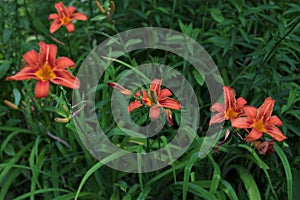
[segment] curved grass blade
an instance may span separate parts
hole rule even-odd
[[[291,169],[289,163],[289,162],[285,154],[282,150],[276,143],[274,146],[274,148],[282,163],[285,171],[287,184],[287,198],[288,200],[292,200],[293,199],[292,194],[293,194],[292,189],[293,182]]]
[[[82,179],[76,193],[75,200],[77,200],[79,196],[80,192],[82,189],[84,185],[90,176],[96,171],[104,165],[128,153],[129,152],[122,151],[120,151],[108,156],[95,164],[95,165],[90,168]]]
[[[249,200],[261,200],[260,192],[255,181],[253,177],[247,170],[247,169],[239,165],[233,165],[231,168],[235,169],[239,174],[239,175],[243,182],[246,190],[247,190],[247,194],[249,198]]]

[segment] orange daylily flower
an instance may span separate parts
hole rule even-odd
[[[213,104],[210,109],[213,112],[219,112],[210,119],[209,125],[222,122],[225,120],[231,120],[240,116],[243,112],[243,108],[244,106],[247,102],[244,98],[240,97],[241,98],[236,99],[236,94],[234,90],[228,86],[224,86],[223,91],[224,91],[224,95],[225,105],[218,103]]]
[[[87,20],[87,16],[85,14],[78,12],[74,13],[76,9],[75,7],[71,6],[70,5],[67,9],[62,2],[59,2],[55,4],[55,7],[58,13],[59,14],[54,13],[49,15],[48,20],[54,20],[50,27],[50,33],[52,34],[58,30],[62,25],[66,26],[67,31],[70,32],[74,32],[75,28],[73,23],[71,22],[74,20],[83,20],[83,21]]]
[[[160,109],[163,108],[167,108],[165,111],[169,126],[173,126],[172,115],[171,110],[168,109],[180,110],[181,106],[179,102],[176,100],[172,98],[169,97],[172,96],[172,92],[168,89],[162,89],[161,91],[161,86],[162,80],[156,79],[155,79],[151,82],[149,91],[148,92],[144,90],[142,91],[139,90],[133,94],[132,92],[126,89],[120,85],[116,83],[112,82],[108,83],[109,86],[115,89],[121,93],[122,94],[128,96],[132,96],[136,99],[128,105],[128,112],[130,113],[134,110],[145,105],[150,107],[150,114],[149,114],[151,119],[158,119],[158,118],[160,114]]]
[[[74,67],[75,63],[70,59],[66,57],[61,57],[56,59],[57,50],[57,46],[53,44],[47,44],[43,42],[39,42],[40,51],[38,54],[34,49],[24,54],[23,57],[25,65],[18,73],[13,76],[7,77],[6,80],[23,80],[36,79],[37,81],[34,92],[36,98],[48,97],[50,82],[61,85],[68,88],[77,89],[80,87],[80,81],[68,71],[64,69],[68,67]]]
[[[271,97],[267,97],[269,98],[266,98],[263,104],[258,109],[252,106],[245,106],[244,109],[245,115],[248,117],[242,117],[236,118],[231,121],[233,127],[235,128],[252,129],[248,136],[246,137],[246,141],[248,142],[250,141],[254,141],[258,139],[265,133],[269,135],[276,140],[279,141],[286,139],[286,136],[284,136],[280,129],[275,126],[281,126],[282,124],[281,120],[276,116],[271,116],[272,114],[275,101]]]
[[[172,92],[168,89],[162,89],[161,91],[161,86],[162,80],[156,79],[155,79],[151,82],[150,87],[148,94],[145,90],[143,91],[142,102],[146,105],[150,107],[150,118],[153,119],[158,119],[160,112],[161,107],[166,108],[177,110],[180,110],[181,106],[179,102],[176,100],[172,98],[169,97],[172,96]],[[136,104],[130,105],[128,106],[137,106],[137,102]],[[129,110],[135,110],[130,108],[129,108]]]

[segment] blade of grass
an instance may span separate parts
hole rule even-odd
[[[260,192],[256,183],[253,177],[247,170],[247,169],[239,165],[232,165],[231,168],[235,169],[239,174],[240,177],[244,184],[245,188],[247,192],[247,194],[250,200],[261,200]]]
[[[288,159],[283,151],[280,146],[275,143],[274,148],[282,163],[285,171],[287,184],[287,198],[288,200],[292,200],[293,199],[292,195],[293,193],[292,188],[293,190],[292,185],[293,182],[291,170]]]
[[[120,157],[128,153],[129,152],[122,151],[120,151],[108,156],[95,164],[95,165],[90,168],[84,176],[81,181],[76,193],[75,200],[77,200],[79,196],[80,192],[82,189],[84,185],[90,176],[96,171],[104,165],[114,160],[115,159]]]
[[[187,193],[189,185],[189,180],[191,169],[199,157],[198,156],[198,152],[196,153],[194,153],[190,158],[184,170],[184,174],[183,189],[182,187],[183,191],[183,200],[186,200],[187,196]]]

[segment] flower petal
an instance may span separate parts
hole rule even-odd
[[[245,117],[237,117],[239,118],[235,118],[231,119],[231,123],[233,128],[242,128],[244,129],[251,128],[252,123],[253,125],[253,120],[251,118]]]
[[[178,110],[180,110],[181,106],[179,102],[176,100],[172,98],[167,97],[164,99],[159,101],[159,104],[164,107],[167,108]]]
[[[275,101],[275,99],[274,101],[271,97],[267,97],[269,98],[266,98],[263,104],[264,105],[262,105],[258,108],[257,115],[260,119],[264,119],[265,120],[270,118],[272,114]]]
[[[154,79],[154,81],[153,79],[150,85],[150,89],[148,90],[156,91],[157,96],[159,93],[160,95],[160,89],[162,81],[163,80],[158,79]]]
[[[271,116],[271,117],[268,121],[267,123],[274,126],[277,125],[278,126],[282,126],[282,121],[276,116]]]
[[[216,102],[218,103],[214,103],[210,108],[210,110],[213,112],[217,112],[215,111],[220,112],[224,112],[224,106],[220,103]]]
[[[62,25],[62,23],[59,19],[55,19],[57,20],[54,20],[52,24],[50,26],[50,33],[52,34],[58,30]]]
[[[36,84],[34,94],[35,92],[35,97],[38,98],[40,98],[47,97],[49,93],[49,89],[50,83],[49,81],[44,82],[40,81],[39,80]]]
[[[72,75],[69,71],[65,70],[56,70],[53,72],[57,75],[56,76],[55,78],[50,80],[51,82],[55,84],[62,85],[62,86],[74,89],[79,89],[80,87],[80,83],[79,79]]]
[[[160,114],[160,108],[161,110],[160,106],[153,106],[150,108],[150,112],[149,115],[150,113],[150,118],[153,119],[158,119]]]
[[[71,22],[65,25],[67,29],[68,33],[69,31],[70,33],[75,31],[75,28],[73,23]]]
[[[56,62],[55,67],[56,65],[56,69],[64,69],[68,67],[70,67],[72,70],[75,66],[75,64],[70,58],[66,57],[61,57],[57,59]]]
[[[134,110],[144,105],[138,100],[136,100],[132,102],[128,105],[128,112],[130,113]]]
[[[246,138],[246,142],[254,141],[258,139],[263,135],[262,132],[259,131],[254,128],[252,130]]]
[[[149,106],[152,106],[154,104],[148,96],[147,92],[144,90],[143,89],[143,94],[142,99],[143,103]]]
[[[223,90],[224,90],[225,107],[225,109],[226,111],[229,107],[234,108],[236,103],[235,95],[236,96],[234,89],[232,89],[232,88],[228,86],[224,86]]]
[[[78,12],[76,14],[75,12],[72,16],[72,19],[75,20],[83,20],[84,21],[88,19],[86,15],[82,13]]]
[[[48,62],[51,67],[53,67],[55,66],[57,50],[57,46],[54,44],[46,44],[46,43],[42,41],[39,43],[40,49],[39,57],[40,61],[40,62],[44,64],[44,63]]]
[[[283,134],[280,129],[274,126],[273,127],[269,127],[267,130],[267,134],[268,134],[273,138],[278,141],[282,141],[286,139],[287,137],[283,135]]]
[[[166,89],[162,89],[158,95],[158,98],[161,99],[162,99],[166,97],[172,96],[172,92],[168,89],[164,88]]]
[[[56,3],[54,7],[55,7],[58,12],[60,16],[64,16],[62,15],[68,16],[67,10],[63,3],[61,2],[57,2],[59,3]]]
[[[225,120],[224,116],[225,117],[224,113],[222,112],[215,114],[211,119],[209,123],[209,125],[220,123],[224,121]]]
[[[55,13],[54,14],[50,14],[48,18],[48,20],[54,20],[59,19],[59,15]]]
[[[166,109],[165,111],[168,122],[169,127],[173,126],[173,124],[172,113],[170,109]]]
[[[237,108],[241,109],[247,102],[243,97],[241,97],[236,100],[236,104]]]
[[[245,106],[243,109],[246,116],[247,116],[251,119],[255,119],[257,114],[257,108],[253,107],[254,106]]]
[[[23,80],[34,79],[38,79],[36,75],[35,74],[38,69],[37,67],[33,67],[27,66],[29,67],[24,67],[16,74],[12,76],[6,77],[6,80]]]
[[[39,65],[38,54],[35,50],[31,50],[29,51],[23,55],[23,58],[27,65],[30,66],[35,67]]]
[[[71,6],[70,5],[67,9],[67,10],[69,13],[73,13],[76,9],[75,7]]]

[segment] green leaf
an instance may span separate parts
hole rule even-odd
[[[220,23],[224,21],[224,18],[221,11],[219,9],[215,8],[211,8],[210,11],[210,12],[212,16],[216,21]]]
[[[274,148],[281,161],[285,171],[287,184],[287,198],[288,200],[292,200],[293,199],[292,196],[293,190],[292,192],[293,179],[291,170],[288,159],[283,151],[280,146],[278,146],[275,142]]]
[[[21,98],[21,94],[18,89],[14,88],[13,90],[14,100],[15,98],[14,104],[18,106],[20,102]]]
[[[11,61],[5,61],[7,60],[3,61],[2,62],[2,63],[0,67],[0,79],[6,75],[7,71],[10,67],[11,63]]]
[[[253,177],[248,171],[247,169],[242,166],[238,165],[233,165],[232,168],[236,169],[239,174],[239,175],[243,182],[249,198],[249,200],[261,200],[260,192],[254,178]]]
[[[80,183],[76,193],[75,200],[77,200],[84,185],[90,176],[96,171],[104,165],[118,158],[123,156],[124,155],[128,153],[129,152],[120,151],[118,152],[117,152],[108,156],[95,164],[93,167],[89,169],[82,179]]]
[[[198,72],[197,70],[193,70],[193,72],[192,72],[194,76],[195,79],[200,86],[203,86],[205,82],[203,75]]]
[[[7,43],[10,38],[13,32],[13,30],[9,28],[7,30],[6,28],[3,32],[3,36],[2,40],[5,45],[6,41]]]

